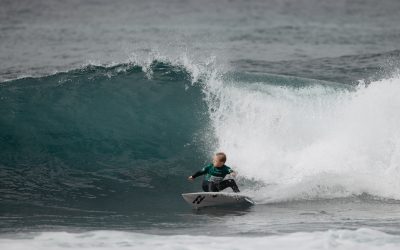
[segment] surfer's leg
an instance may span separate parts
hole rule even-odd
[[[209,183],[211,183],[205,180],[203,180],[202,184],[202,188],[204,192],[209,192]]]
[[[218,188],[220,187],[219,186],[218,183],[212,182],[210,182],[210,191],[213,192],[218,192],[222,190]]]
[[[240,191],[235,181],[236,180],[230,179],[226,179],[228,180],[221,181],[218,185],[218,189],[221,190],[222,190],[228,187],[231,187],[234,192],[240,192]]]
[[[219,192],[220,190],[218,184],[213,182],[209,182],[209,191],[212,192]]]

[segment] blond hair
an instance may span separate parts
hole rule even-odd
[[[218,158],[220,161],[225,163],[227,159],[226,154],[222,152],[219,152],[215,154]]]

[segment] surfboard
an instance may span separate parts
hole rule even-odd
[[[198,209],[202,207],[219,206],[238,206],[236,205],[250,206],[255,205],[254,201],[250,197],[240,194],[236,193],[218,192],[197,192],[195,193],[183,193],[182,196],[185,201],[194,208]]]

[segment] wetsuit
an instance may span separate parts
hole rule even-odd
[[[195,178],[202,175],[205,175],[205,177],[202,184],[203,191],[208,192],[217,192],[222,190],[228,187],[231,187],[234,192],[240,192],[238,187],[235,181],[232,179],[223,180],[227,174],[229,174],[233,172],[233,170],[229,167],[225,165],[221,167],[218,168],[213,165],[214,164],[210,164],[205,167],[191,176]]]

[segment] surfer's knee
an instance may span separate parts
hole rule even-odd
[[[234,192],[240,192],[240,191],[235,181],[236,180],[230,179],[229,180],[229,185],[232,189]]]
[[[219,186],[218,185],[218,184],[211,182],[210,181],[210,185],[209,188],[210,186],[210,191],[213,192],[219,192],[220,190]]]

